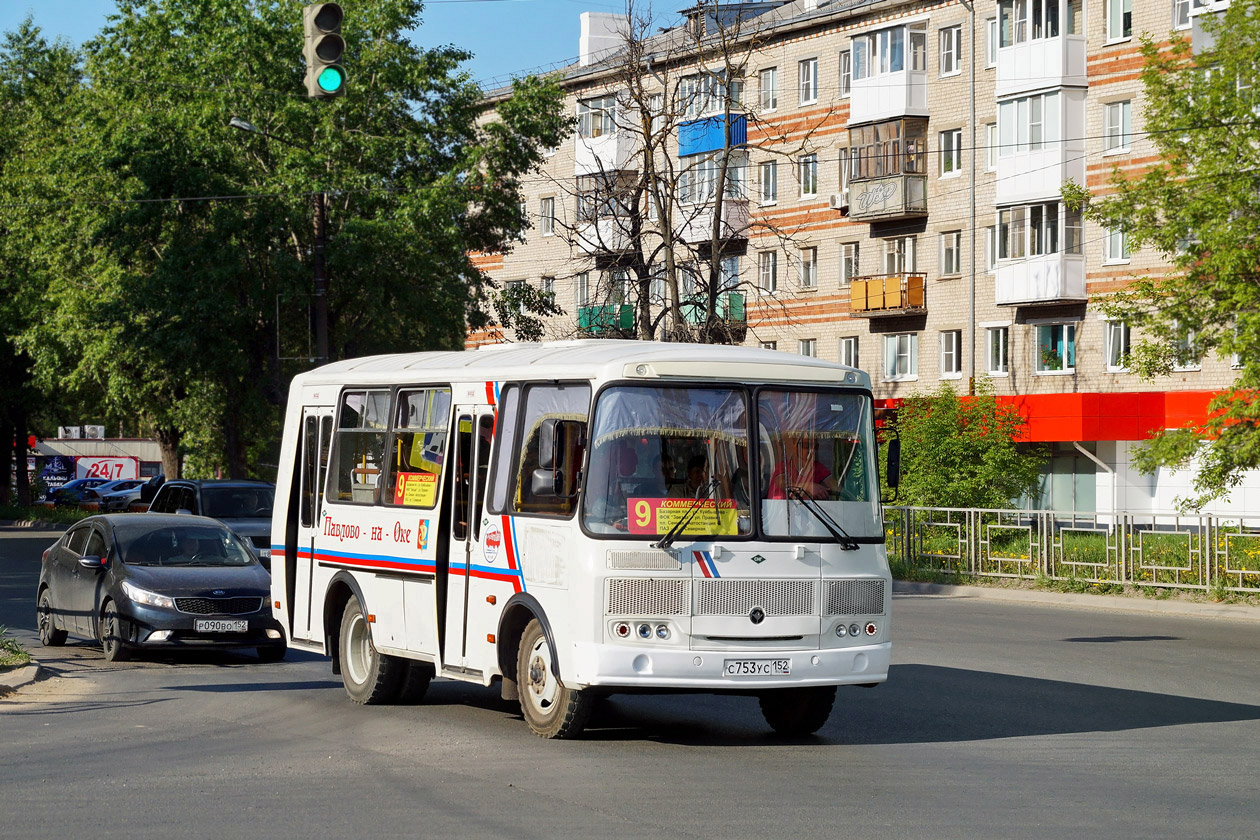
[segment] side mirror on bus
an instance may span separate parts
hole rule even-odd
[[[531,477],[531,484],[530,488],[532,496],[536,498],[550,498],[559,495],[558,488],[560,473],[551,469],[540,468],[534,470]]]
[[[887,455],[886,480],[887,486],[894,489],[898,488],[900,475],[900,440],[898,436],[888,442]]]
[[[580,444],[583,424],[575,420],[548,418],[543,421],[539,430],[539,467],[545,470],[551,470],[555,468],[557,456],[562,454],[573,444]]]

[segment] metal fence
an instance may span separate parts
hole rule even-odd
[[[961,576],[1069,581],[1192,590],[1215,590],[1260,595],[1260,516],[1187,515],[1174,513],[1086,513],[1078,512],[906,507],[887,507],[884,514],[889,559],[911,568]]]

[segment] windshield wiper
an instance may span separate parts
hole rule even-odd
[[[712,478],[704,485],[697,489],[697,495],[683,516],[667,534],[651,546],[660,549],[668,549],[694,517],[700,508],[702,503],[708,500],[718,487],[719,483],[717,478]]]
[[[803,488],[799,486],[788,486],[785,491],[788,497],[797,501],[808,511],[838,540],[840,548],[846,551],[859,550],[859,544],[849,535],[818,504],[816,500]]]

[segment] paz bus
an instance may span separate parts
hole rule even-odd
[[[829,717],[839,685],[874,686],[887,680],[891,649],[891,581],[885,550],[870,380],[858,369],[762,349],[607,340],[582,340],[370,357],[336,362],[295,377],[288,400],[272,528],[272,597],[292,647],[329,656],[350,697],[359,704],[416,701],[435,677],[501,686],[503,697],[519,701],[524,721],[542,737],[575,737],[586,725],[594,697],[621,692],[739,693],[757,698],[768,726],[784,734],[815,733]]]

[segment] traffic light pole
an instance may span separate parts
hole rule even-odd
[[[315,211],[314,216],[314,238],[313,257],[314,279],[314,299],[313,312],[317,362],[323,364],[330,361],[328,338],[328,279],[325,262],[327,193],[322,192],[314,194]]]

